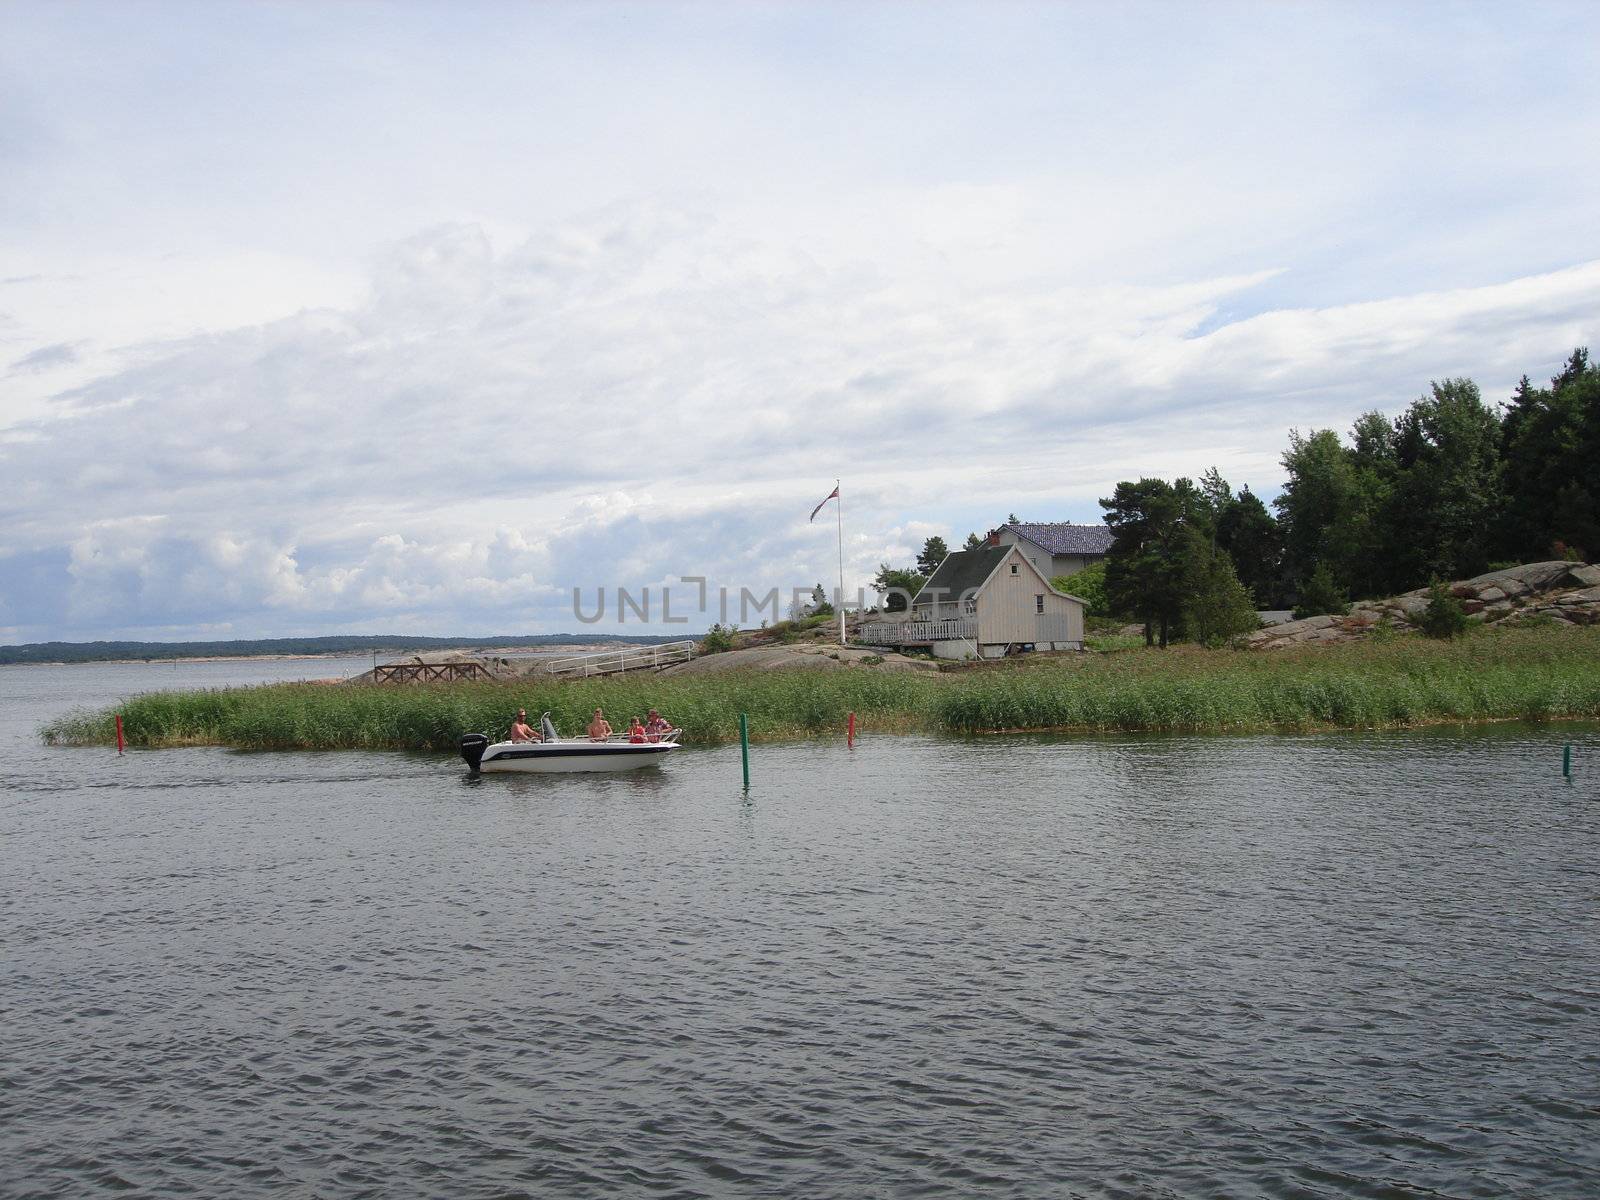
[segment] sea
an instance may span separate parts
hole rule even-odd
[[[1600,730],[1591,725],[1516,725],[1294,736],[914,737],[875,734],[752,746],[746,791],[737,747],[688,745],[662,766],[623,776],[473,776],[451,755],[50,748],[37,732],[53,716],[145,691],[356,674],[371,663],[361,658],[0,667],[0,1196],[27,1197],[1323,1197],[1593,1197],[1600,1194]]]

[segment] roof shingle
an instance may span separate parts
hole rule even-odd
[[[1113,541],[1113,533],[1106,525],[1082,525],[1067,523],[1009,523],[1001,526],[1001,530],[1008,530],[1032,542],[1053,555],[1104,555],[1108,553]]]

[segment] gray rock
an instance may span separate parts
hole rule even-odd
[[[1559,597],[1556,603],[1564,607],[1574,605],[1600,605],[1600,585],[1577,591],[1569,592]]]
[[[1600,586],[1600,565],[1580,564],[1570,568],[1567,575],[1578,585],[1590,588]]]
[[[1556,560],[1537,563],[1525,564],[1509,570],[1508,575],[1521,581],[1534,591],[1544,591],[1558,584],[1573,568],[1573,564],[1562,560]]]

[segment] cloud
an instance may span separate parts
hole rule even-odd
[[[1289,426],[1345,425],[1366,407],[1398,409],[1435,377],[1471,373],[1493,394],[1588,338],[1600,295],[1600,262],[1491,285],[1218,320],[1278,278],[1275,268],[1149,287],[989,280],[985,239],[941,246],[937,271],[925,259],[831,257],[731,227],[697,211],[645,203],[562,224],[500,250],[476,225],[433,227],[375,256],[365,302],[197,336],[125,347],[123,366],[59,393],[49,415],[18,424],[0,445],[0,590],[12,627],[42,636],[224,624],[259,633],[374,628],[471,632],[573,629],[571,589],[661,587],[687,575],[754,590],[834,582],[834,530],[804,517],[837,476],[844,479],[847,586],[865,584],[881,561],[905,561],[933,531],[958,540],[1016,510],[1040,518],[1098,519],[1094,501],[1122,477],[1222,470],[1269,492]],[[980,194],[937,198],[933,210],[966,212],[990,202]]]
[[[11,370],[18,373],[47,371],[57,367],[71,365],[79,360],[76,347],[69,343],[56,343],[35,350],[14,361],[11,366]]]

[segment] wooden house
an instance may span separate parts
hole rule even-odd
[[[973,550],[950,553],[912,600],[904,619],[872,622],[860,627],[858,639],[869,644],[929,648],[938,657],[957,659],[975,657],[995,658],[1020,651],[1083,648],[1085,601],[1057,590],[1018,546],[988,544]]]

